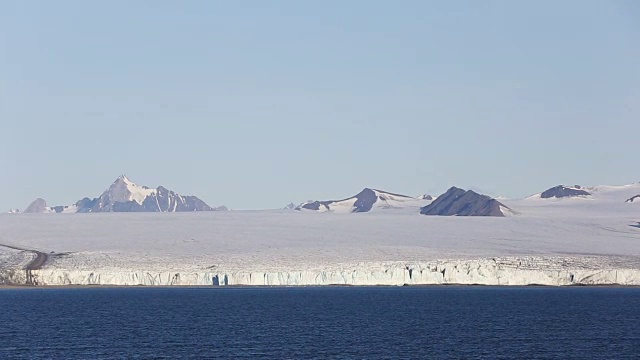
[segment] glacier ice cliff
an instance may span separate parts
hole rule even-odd
[[[502,258],[404,263],[400,262],[348,264],[328,266],[324,269],[313,269],[291,270],[282,269],[261,271],[255,270],[239,270],[225,271],[221,270],[151,271],[112,268],[98,269],[92,271],[56,268],[44,268],[33,272],[40,285],[99,285],[200,286],[309,286],[332,285],[388,285],[392,286],[411,285],[461,284],[472,285],[547,285],[554,286],[577,285],[640,285],[640,269],[635,260],[631,263],[608,258],[546,258],[526,257],[524,258]],[[21,274],[14,272],[14,281],[19,282]]]

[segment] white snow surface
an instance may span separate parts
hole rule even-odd
[[[428,200],[424,198],[416,198],[400,195],[398,195],[374,189],[374,192],[378,198],[372,209],[372,211],[376,209],[384,209],[395,208],[399,209],[406,208],[419,208],[430,204],[433,200]]]
[[[0,215],[0,243],[54,252],[43,269],[34,271],[40,284],[167,285],[345,285],[462,284],[525,285],[615,284],[640,285],[640,213],[637,206],[630,206],[625,200],[640,192],[640,184],[621,187],[592,187],[593,200],[562,199],[557,201],[540,201],[532,198],[501,200],[514,211],[511,217],[459,217],[427,216],[414,212],[383,209],[374,212],[353,214],[304,212],[287,210],[184,213],[117,213],[71,214],[62,218],[39,214]],[[0,255],[0,271],[22,269],[24,261],[17,261],[16,255],[4,256]],[[14,271],[17,278],[24,275]]]
[[[336,213],[351,213],[355,204],[357,200],[356,198],[352,198],[344,200],[333,202],[327,206],[321,205],[318,211],[321,212],[330,211]]]
[[[78,207],[75,205],[71,205],[69,206],[65,206],[61,213],[66,214],[76,213],[78,211]]]
[[[158,191],[156,189],[152,189],[145,186],[140,186],[132,182],[129,178],[122,174],[111,187],[108,191],[109,191],[113,194],[119,195],[123,197],[115,196],[112,199],[112,201],[122,202],[131,201],[135,201],[139,204],[142,204],[145,199],[149,196],[154,194]],[[127,191],[123,191],[117,188],[121,188],[124,186]]]

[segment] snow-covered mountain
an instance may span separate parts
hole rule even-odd
[[[308,201],[303,203],[296,207],[296,210],[308,210],[321,212],[354,213],[368,212],[373,210],[380,209],[415,208],[416,209],[429,203],[429,199],[423,199],[397,194],[375,189],[366,188],[354,196],[340,200],[316,201]]]
[[[451,216],[491,216],[502,217],[513,214],[511,209],[495,199],[485,195],[479,194],[471,190],[466,191],[456,187],[452,187],[447,192],[440,196],[430,204],[420,209],[420,213],[424,215]]]
[[[78,211],[78,207],[76,204],[68,206],[48,206],[46,201],[42,198],[38,198],[31,203],[22,213],[74,213]]]
[[[24,211],[31,213],[86,213],[109,212],[174,212],[197,211],[228,211],[227,207],[212,208],[196,196],[183,196],[161,186],[154,189],[136,184],[124,175],[120,175],[99,197],[93,199],[86,197],[72,205],[49,207],[43,199],[37,199]]]
[[[155,189],[144,186],[137,185],[124,175],[120,175],[114,182],[100,197],[92,200],[86,198],[77,203],[78,208],[78,212],[168,212],[191,211],[211,211],[214,210],[203,201],[194,196],[183,196],[176,193],[161,186]]]
[[[579,185],[569,186],[560,185],[550,188],[539,194],[533,195],[544,199],[553,198],[585,197],[593,195],[592,194]]]
[[[48,207],[46,202],[45,200],[41,198],[37,198],[22,212],[27,213],[45,213],[52,212],[50,208]]]
[[[297,206],[292,202],[290,203],[284,207],[283,206],[283,210],[292,210],[296,209]]]
[[[541,193],[535,194],[524,199],[510,199],[509,202],[516,202],[526,207],[535,204],[536,207],[541,208],[549,207],[549,209],[559,206],[573,206],[573,203],[588,203],[594,206],[601,204],[640,203],[640,196],[636,197],[636,195],[640,195],[640,183],[633,183],[624,185],[605,185],[583,186],[576,185],[572,186],[565,186],[561,185],[548,189]]]

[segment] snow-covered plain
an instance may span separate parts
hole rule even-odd
[[[624,203],[627,198],[640,193],[640,184],[617,187],[604,186],[587,188],[594,196],[587,198],[545,199],[533,197],[501,201],[515,212],[509,217],[441,217],[420,215],[418,207],[380,208],[368,213],[353,214],[305,212],[291,210],[177,213],[7,214],[0,216],[0,243],[52,252],[45,268],[33,271],[39,284],[166,285],[318,285],[341,284],[352,285],[457,284],[544,285],[605,284],[640,285],[640,210],[636,204]],[[0,271],[14,274],[16,282],[24,276],[20,270],[31,255],[0,248]]]

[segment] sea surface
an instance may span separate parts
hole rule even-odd
[[[65,288],[0,289],[0,359],[438,359],[640,359],[640,288],[576,287],[441,287],[331,287],[263,288]]]

